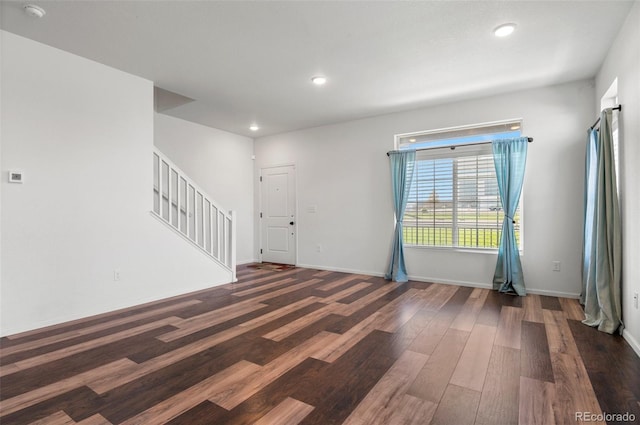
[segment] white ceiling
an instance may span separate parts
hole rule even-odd
[[[239,134],[255,137],[509,91],[594,77],[633,3],[629,1],[326,1],[44,1],[32,0],[46,10],[46,16],[40,20],[27,16],[21,8],[26,2],[2,1],[0,25],[3,29],[94,60],[153,81],[160,88],[195,100],[163,111],[164,113]],[[496,39],[491,30],[504,22],[517,22],[516,32],[508,39]],[[310,83],[311,76],[324,73],[330,81],[321,88]],[[247,129],[254,120],[262,127],[255,133]]]

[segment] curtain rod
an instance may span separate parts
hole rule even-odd
[[[455,146],[449,146],[450,150],[455,150],[456,147],[470,146],[491,143],[490,141],[485,141],[483,142],[472,143],[453,145]],[[440,149],[448,147],[446,146],[439,146],[435,147],[427,147],[419,149],[416,149],[416,151],[426,150],[433,149]],[[531,137],[527,137],[528,141],[528,143],[532,143],[534,139]],[[389,154],[393,151],[389,151],[388,153],[387,151],[387,156],[389,156]]]
[[[616,110],[620,112],[622,108],[620,104],[616,106],[611,108],[606,108],[603,110],[610,109],[613,111]],[[601,119],[599,116],[596,121],[590,128],[590,130],[593,130],[599,123]]]

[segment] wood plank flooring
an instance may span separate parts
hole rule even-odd
[[[261,270],[244,266],[238,269],[239,282],[0,339],[0,424],[146,424],[370,425],[381,424],[521,425],[581,423],[575,412],[632,413],[640,424],[640,360],[621,337],[603,334],[580,323],[582,309],[576,301],[535,295],[519,298],[487,290],[419,282],[394,283],[375,277],[298,268],[284,271]]]

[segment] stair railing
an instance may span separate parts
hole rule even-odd
[[[227,212],[216,203],[181,170],[155,147],[153,157],[153,214],[205,254],[217,262],[232,273],[232,281],[236,281],[236,211]]]

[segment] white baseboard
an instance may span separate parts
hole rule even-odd
[[[638,357],[640,357],[640,343],[625,329],[624,328],[622,335],[623,337],[629,344],[635,352]]]
[[[409,276],[409,279],[414,281],[443,284],[468,287],[479,288],[491,289],[492,285],[485,283],[466,281],[461,281],[445,279],[425,277],[419,276]]]
[[[581,295],[578,293],[572,293],[555,291],[547,290],[531,289],[527,288],[527,293],[532,294],[550,296],[562,298],[579,299]]]
[[[414,281],[445,284],[478,288],[492,289],[492,284],[480,282],[453,280],[420,276],[409,275],[409,279]],[[383,273],[365,270],[332,267],[307,264],[297,264],[298,267],[355,274],[360,274],[381,277],[385,275]],[[527,288],[527,293],[533,294],[566,298],[570,298],[579,299],[579,293],[572,293],[556,291],[535,289]]]
[[[0,337],[5,337],[19,334],[35,330],[45,331],[49,328],[79,323],[99,317],[111,314],[116,314],[121,311],[146,306],[144,305],[160,302],[174,298],[189,296],[191,294],[208,290],[226,284],[230,282],[222,282],[212,284],[206,283],[200,288],[193,288],[185,292],[179,289],[167,292],[150,297],[140,297],[134,300],[115,304],[96,311],[86,311],[70,314],[65,314],[33,323],[25,327],[17,327],[2,329],[0,332]]]
[[[260,262],[259,260],[253,259],[248,259],[250,260],[246,260],[236,261],[236,265],[240,265],[256,263]]]
[[[442,279],[417,276],[409,276],[409,279],[417,281],[437,283],[470,287],[479,288],[492,289],[494,285],[487,283],[481,282],[465,281]],[[525,288],[528,294],[533,294],[566,298],[573,298],[578,299],[580,294],[572,293],[555,291]]]
[[[379,277],[383,277],[384,273],[355,269],[344,268],[330,267],[317,265],[305,264],[299,263],[295,265],[298,267],[314,269],[326,271],[342,272],[343,273],[359,274]]]

